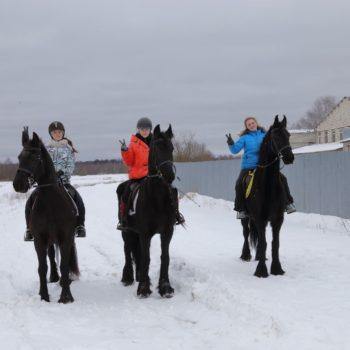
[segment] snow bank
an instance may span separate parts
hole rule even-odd
[[[181,209],[187,220],[187,229],[177,228],[171,246],[170,278],[176,294],[172,299],[161,299],[156,290],[159,268],[159,237],[152,240],[152,257],[150,276],[153,282],[153,293],[149,299],[141,300],[136,297],[136,285],[126,288],[119,283],[124,260],[121,234],[115,230],[117,219],[116,185],[126,176],[99,176],[77,177],[72,180],[78,186],[87,208],[87,238],[76,240],[82,277],[71,286],[76,301],[70,305],[57,304],[60,288],[56,283],[48,286],[52,303],[41,302],[38,294],[37,262],[32,243],[23,243],[25,195],[14,194],[10,183],[0,183],[0,230],[2,237],[0,248],[0,341],[3,349],[192,349],[348,349],[350,342],[348,327],[350,319],[350,277],[346,269],[350,260],[348,227],[350,221],[332,217],[298,213],[287,216],[281,235],[281,261],[286,272],[285,276],[258,279],[253,276],[256,262],[243,263],[239,259],[243,239],[240,224],[232,210],[233,203],[191,193],[181,199]],[[268,229],[269,242],[272,235]]]
[[[339,150],[343,148],[343,144],[335,142],[336,143],[334,143],[314,144],[293,149],[293,153],[295,154],[314,153],[319,152],[334,151]]]

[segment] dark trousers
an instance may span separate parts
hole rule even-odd
[[[248,173],[248,172],[254,170],[252,169],[242,169],[236,182],[235,189],[236,193],[234,209],[237,211],[241,212],[242,211],[246,211],[245,204],[245,187],[243,183],[243,180]],[[294,200],[290,192],[290,191],[287,179],[285,175],[281,173],[281,180],[285,193],[286,202],[286,206],[294,202]]]
[[[85,223],[85,207],[82,198],[76,189],[70,184],[64,184],[65,187],[74,201],[78,209],[79,213],[79,215],[77,221],[77,225],[84,225]],[[26,203],[25,210],[25,216],[27,228],[29,228],[29,221],[32,209],[34,204],[38,189],[37,189],[32,192],[32,193]]]

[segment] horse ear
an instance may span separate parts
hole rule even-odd
[[[29,141],[28,125],[27,127],[26,125],[23,129],[22,134],[22,146],[24,147],[26,143],[30,142]]]
[[[282,125],[285,129],[287,125],[287,119],[285,115],[284,116],[282,121]]]
[[[278,115],[276,115],[274,121],[273,127],[278,127],[279,123]]]
[[[172,127],[170,123],[169,126],[169,127],[167,131],[166,130],[166,134],[169,139],[172,139],[174,135],[173,134]]]
[[[33,133],[33,139],[32,137],[33,143],[37,146],[39,146],[41,143],[41,141],[38,135],[34,132]]]
[[[153,133],[155,137],[158,137],[159,136],[161,132],[159,123],[154,129],[154,132]]]

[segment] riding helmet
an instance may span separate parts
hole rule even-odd
[[[152,123],[150,119],[146,117],[139,119],[137,123],[137,128],[140,129],[148,129],[152,130]]]
[[[52,122],[49,126],[48,130],[50,135],[51,135],[51,132],[55,130],[61,130],[63,132],[63,136],[65,134],[65,130],[64,126],[61,122],[57,121],[53,121],[55,122]]]

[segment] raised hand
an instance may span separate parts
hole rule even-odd
[[[121,140],[119,140],[119,142],[121,145],[121,151],[128,151],[128,148],[126,144],[125,139]]]
[[[229,146],[235,145],[234,144],[234,142],[232,138],[231,133],[227,134],[226,133],[227,143]]]

